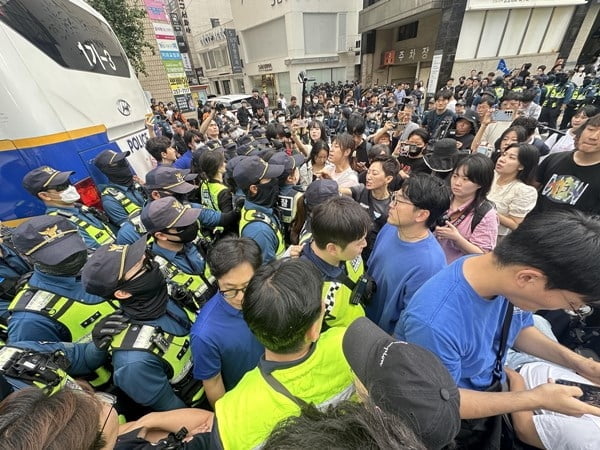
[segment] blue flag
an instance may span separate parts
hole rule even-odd
[[[497,66],[497,70],[500,70],[504,75],[508,75],[511,72],[509,68],[508,68],[504,59],[500,59]]]

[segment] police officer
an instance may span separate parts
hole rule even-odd
[[[199,225],[197,219],[202,210],[181,204],[173,197],[164,197],[152,202],[142,210],[141,220],[147,230],[153,238],[149,248],[154,261],[158,263],[169,284],[171,296],[190,312],[190,318],[193,320],[198,309],[216,293],[216,280],[211,275],[204,257],[193,242],[198,237]]]
[[[236,184],[243,192],[246,197],[241,213],[239,228],[240,236],[254,239],[261,249],[264,262],[269,262],[277,256],[283,254],[285,247],[280,221],[276,216],[273,209],[276,205],[279,193],[279,182],[277,178],[283,173],[285,166],[270,164],[257,156],[248,156],[238,161],[233,169],[233,177]]]
[[[87,259],[87,248],[76,227],[68,220],[60,216],[45,215],[32,218],[18,226],[13,232],[12,239],[15,248],[35,265],[33,274],[26,284],[18,291],[9,307],[10,317],[8,327],[9,342],[42,340],[52,342],[89,342],[94,325],[103,317],[112,313],[115,309],[100,297],[86,293],[78,276]]]
[[[121,308],[128,323],[126,327],[113,326],[121,321],[113,319],[113,324],[99,323],[94,331],[94,342],[101,347],[106,347],[112,355],[114,384],[135,402],[157,411],[162,411],[197,405],[203,394],[200,381],[193,380],[189,334],[191,323],[186,312],[169,297],[166,282],[158,264],[146,255],[146,240],[141,239],[131,245],[104,245],[93,254],[82,270],[82,281],[88,293],[108,298],[115,298]],[[184,208],[181,219],[189,222],[195,220],[197,213],[191,208]]]
[[[289,156],[286,152],[276,152],[269,160],[270,164],[280,165],[284,166],[284,172],[278,177],[279,181],[279,194],[276,208],[282,223],[285,238],[287,243],[290,244],[290,226],[296,215],[298,203],[302,195],[302,189],[298,184],[300,177],[299,167],[305,162],[304,156],[298,153]]]
[[[76,172],[68,171],[59,171],[48,166],[43,166],[26,173],[22,183],[24,188],[33,195],[44,202],[47,214],[64,217],[75,225],[88,248],[95,249],[101,245],[115,241],[115,234],[109,225],[106,216],[95,209],[77,203],[80,197],[75,187],[70,183],[69,177]]]
[[[112,150],[103,150],[94,160],[94,164],[109,179],[109,184],[103,185],[99,185],[103,208],[112,223],[118,227],[127,219],[139,213],[145,202],[145,198],[137,187],[131,170],[125,158],[129,156],[130,152],[116,152]]]
[[[32,271],[31,265],[19,255],[19,254],[13,247],[10,241],[10,236],[12,232],[9,228],[0,225],[0,341],[6,341],[7,337],[7,329],[9,313],[8,312],[8,307],[16,292],[19,282],[24,276]]]

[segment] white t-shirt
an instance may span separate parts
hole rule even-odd
[[[328,172],[332,179],[337,182],[340,188],[349,188],[355,186],[359,184],[358,177],[357,173],[349,167],[341,173],[336,173],[335,166],[331,164],[327,164],[323,170]]]
[[[519,180],[515,180],[507,184],[502,186],[497,183],[497,175],[495,172],[493,183],[487,198],[495,204],[498,213],[504,215],[508,215],[519,218],[523,218],[536,206],[538,191],[532,186],[527,185]],[[511,230],[503,225],[499,225],[498,230],[498,236],[504,236],[509,234]]]
[[[573,417],[550,411],[538,410],[533,418],[534,424],[541,441],[547,450],[595,450],[600,448],[600,417],[585,414],[581,417]],[[555,380],[562,379],[589,384],[594,384],[566,368],[547,362],[536,362],[523,365],[520,373],[525,380],[526,385],[530,389],[547,382],[549,377]]]
[[[558,138],[559,135],[555,133],[546,139],[545,143],[550,149],[549,154],[560,152],[570,151],[574,150],[575,146],[574,137],[572,133],[571,133],[573,129],[569,129],[565,135]],[[547,155],[540,159],[540,163],[544,159]]]

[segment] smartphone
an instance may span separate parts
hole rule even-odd
[[[600,386],[599,386],[571,381],[569,380],[560,379],[555,381],[556,384],[579,387],[583,391],[583,395],[578,399],[580,400],[598,407],[600,407]]]
[[[497,110],[492,113],[492,119],[493,121],[504,122],[511,122],[513,119],[513,111],[505,110]]]

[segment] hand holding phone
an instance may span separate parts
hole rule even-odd
[[[590,404],[594,406],[600,407],[600,386],[599,386],[571,381],[569,380],[560,379],[555,381],[556,384],[579,387],[582,391],[583,395],[578,399],[584,402]]]

